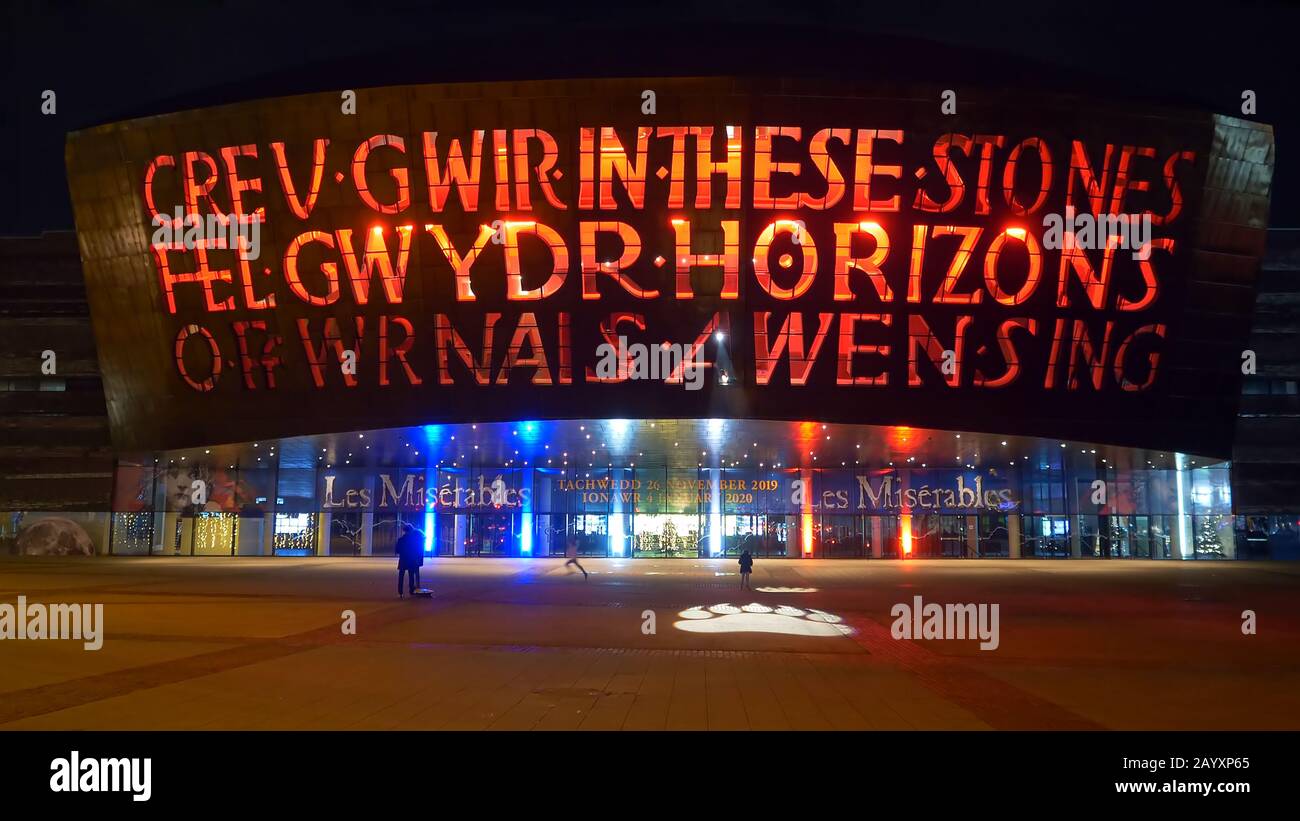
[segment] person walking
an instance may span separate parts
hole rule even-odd
[[[410,579],[408,589],[413,596],[420,587],[420,581],[419,576],[424,557],[422,539],[418,532],[410,523],[404,521],[401,525],[402,535],[396,540],[395,553],[399,557],[398,570],[398,588],[399,598],[404,597],[403,584],[404,580]]]
[[[571,536],[568,540],[566,551],[567,560],[564,564],[565,568],[571,565],[575,566],[583,573],[585,581],[588,577],[588,573],[578,560],[578,547],[576,537]]]
[[[740,572],[741,589],[752,589],[750,582],[750,576],[753,566],[753,558],[747,547],[741,554],[738,560]]]

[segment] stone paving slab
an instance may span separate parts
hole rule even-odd
[[[433,600],[397,600],[390,559],[155,559],[27,560],[0,558],[0,604],[17,599],[105,604],[105,644],[95,653],[63,641],[0,641],[0,729],[681,729],[1300,728],[1300,570],[1287,564],[1237,563],[760,560],[751,591],[739,591],[730,560],[584,560],[592,578],[566,572],[557,560],[434,560],[422,577],[438,593]],[[962,641],[896,641],[890,634],[890,608],[917,595],[929,602],[997,602],[1001,611],[1001,645],[991,653]],[[802,612],[776,622],[784,632],[734,632],[736,607],[750,602]],[[820,610],[845,629],[820,635],[807,616]],[[1258,613],[1259,635],[1242,636],[1239,619],[1244,608]],[[339,630],[345,609],[358,618],[355,636]],[[705,618],[685,619],[680,612],[712,607]],[[644,612],[654,613],[656,630],[643,633]],[[707,623],[706,633],[682,630],[687,622]]]

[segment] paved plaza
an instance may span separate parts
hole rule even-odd
[[[1054,561],[757,561],[751,591],[740,591],[735,560],[584,560],[590,579],[552,559],[435,559],[422,572],[436,597],[398,600],[392,559],[99,558],[78,560],[0,558],[0,603],[103,603],[103,649],[88,652],[79,641],[8,640],[0,642],[0,727],[7,729],[1121,729],[1300,729],[1300,564],[1229,562]],[[998,604],[1000,640],[996,650],[981,650],[978,640],[895,640],[890,609],[917,596],[927,603]],[[1242,635],[1242,611],[1255,611],[1258,634]],[[355,614],[355,635],[343,633],[345,610]]]

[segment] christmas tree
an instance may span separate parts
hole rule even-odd
[[[1218,531],[1223,519],[1222,515],[1198,517],[1198,523],[1195,536],[1195,548],[1197,553],[1221,557],[1223,553]]]

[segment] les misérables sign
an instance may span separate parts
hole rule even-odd
[[[935,101],[925,115],[857,98],[820,112],[794,100],[758,105],[759,95],[725,97],[709,119],[612,113],[609,99],[582,100],[563,110],[473,116],[470,106],[417,106],[410,88],[362,92],[357,105],[404,110],[376,125],[338,113],[337,97],[318,95],[317,129],[268,107],[229,107],[146,122],[147,142],[109,126],[83,139],[114,139],[129,161],[132,234],[146,243],[126,250],[136,275],[130,305],[145,318],[108,317],[98,251],[83,235],[87,274],[117,435],[135,445],[179,444],[448,420],[588,415],[740,415],[995,428],[1009,413],[1066,426],[1125,417],[1139,428],[1172,410],[1159,398],[1184,391],[1166,375],[1177,341],[1202,184],[1210,164],[1211,118],[1110,135],[1138,120],[1056,122],[1033,110],[1013,118],[945,121]],[[598,346],[620,339],[653,347],[668,342],[698,356],[711,375],[703,392],[683,392],[681,368],[654,382],[596,369]],[[1044,223],[1070,207],[1084,230],[1106,215],[1130,215],[1150,229],[1145,253],[1101,235],[1053,236]],[[77,136],[68,154],[79,225],[93,226],[104,203],[80,192]],[[139,391],[163,393],[170,407],[204,419],[145,424]],[[250,241],[242,254],[216,215],[241,221]],[[253,408],[239,436],[227,435],[216,418]],[[275,421],[277,408],[299,414],[293,429]]]

